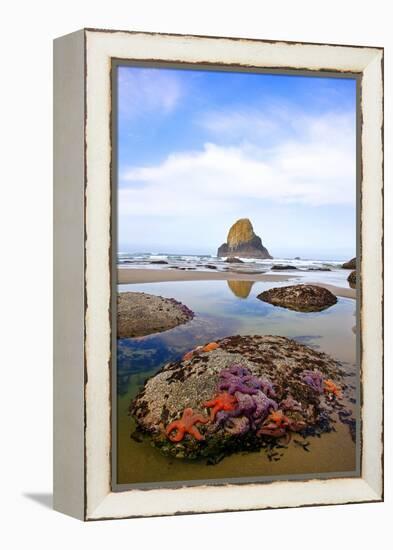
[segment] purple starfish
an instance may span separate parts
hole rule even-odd
[[[301,379],[307,384],[315,391],[320,394],[324,393],[323,392],[323,376],[321,372],[317,370],[312,371],[310,370],[304,370],[300,375]]]
[[[250,423],[248,418],[244,416],[241,417],[228,419],[225,427],[226,431],[232,435],[243,435],[249,431],[250,427]]]
[[[221,411],[217,413],[216,420],[218,426],[223,426],[228,420],[242,416],[248,417],[249,424],[253,429],[264,420],[272,410],[277,410],[278,406],[276,402],[265,395],[261,390],[257,390],[256,394],[252,395],[238,391],[235,394],[238,404],[234,410],[230,411]]]
[[[277,410],[278,406],[276,402],[268,397],[265,393],[259,390],[257,394],[252,396],[254,402],[256,406],[253,416],[254,420],[258,421],[260,420],[264,420],[272,410]]]
[[[251,395],[256,394],[258,390],[262,390],[267,395],[271,397],[275,396],[273,385],[270,381],[263,379],[251,374],[251,372],[246,368],[238,364],[234,364],[220,372],[220,380],[217,388],[221,391],[227,390],[231,395],[238,391],[242,393],[246,393]]]
[[[302,412],[302,406],[300,402],[296,401],[293,397],[289,395],[286,399],[282,400],[279,405],[280,409],[286,411],[286,410]]]

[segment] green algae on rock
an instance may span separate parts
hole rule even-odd
[[[337,303],[337,297],[328,290],[322,287],[314,285],[291,285],[289,286],[272,288],[259,294],[257,298],[270,304],[301,312],[314,312],[321,311]]]
[[[279,445],[282,437],[288,443],[292,432],[298,432],[304,436],[320,435],[333,429],[335,406],[342,408],[341,395],[346,389],[340,364],[324,353],[318,352],[293,340],[279,336],[231,336],[216,342],[217,347],[211,351],[202,351],[208,346],[201,346],[185,355],[182,360],[169,363],[146,382],[144,387],[131,404],[130,413],[135,419],[138,431],[147,435],[164,454],[180,458],[195,459],[204,458],[214,462],[232,452],[258,450],[269,445],[274,446]],[[186,422],[183,431],[182,422],[185,413],[197,423],[198,437],[193,437]],[[309,381],[319,377],[322,382],[321,390]],[[173,431],[176,426],[181,428],[181,436]],[[349,410],[346,419],[350,418],[352,414]]]

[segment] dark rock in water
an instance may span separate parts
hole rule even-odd
[[[298,256],[293,259],[295,260],[300,260],[302,259]]]
[[[150,264],[160,264],[165,265],[163,264],[167,264],[170,262],[163,260],[152,260],[151,259]]]
[[[342,266],[343,269],[347,269],[356,270],[356,258],[357,257],[353,258],[347,262],[343,263]]]
[[[277,445],[281,449],[280,438],[290,439],[292,433],[298,432],[303,435],[308,429],[311,436],[330,431],[333,420],[330,416],[331,405],[340,402],[342,394],[338,385],[343,375],[342,367],[328,355],[316,351],[293,340],[279,336],[231,336],[197,348],[185,354],[182,360],[169,363],[146,382],[144,387],[131,404],[129,413],[134,416],[138,430],[151,437],[152,441],[164,454],[187,459],[205,458],[214,462],[231,452],[252,451]]]
[[[325,272],[327,271],[331,271],[331,269],[327,267],[310,267],[305,270],[306,271],[310,272],[315,271],[321,271]]]
[[[278,264],[271,266],[271,270],[276,271],[298,270],[297,269],[297,267],[290,265]]]
[[[194,317],[194,313],[185,305],[171,298],[165,298],[140,292],[124,292],[118,294],[117,305],[117,338],[125,338],[138,337],[165,331],[185,323]]]
[[[236,221],[230,229],[227,238],[227,242],[221,245],[218,250],[217,255],[219,257],[244,257],[264,259],[270,259],[271,256],[266,248],[262,244],[261,238],[254,233],[252,224],[249,219],[245,218]]]
[[[348,281],[351,288],[356,288],[357,279],[356,275],[356,271],[352,271],[348,277],[347,280]]]
[[[236,257],[228,257],[225,261],[225,262],[230,263],[245,263],[242,260]]]
[[[314,312],[321,311],[333,305],[337,302],[336,296],[326,289],[315,285],[293,285],[289,286],[273,288],[263,292],[256,297],[273,305],[282,307],[301,312]]]
[[[204,266],[208,269],[216,270],[217,268],[217,266],[210,264],[208,264]]]

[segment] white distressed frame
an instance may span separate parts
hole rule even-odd
[[[85,267],[86,299],[85,328],[85,462],[83,520],[237,510],[243,510],[325,504],[341,504],[351,502],[380,501],[383,497],[383,332],[382,324],[383,274],[382,240],[383,232],[383,50],[378,48],[291,43],[227,38],[218,38],[91,30],[84,30],[84,43],[86,67],[85,184]],[[280,481],[239,485],[185,487],[174,489],[129,490],[122,492],[111,492],[111,425],[110,402],[111,390],[110,357],[111,352],[110,313],[111,281],[110,277],[111,149],[110,123],[111,97],[111,58],[123,59],[195,63],[213,63],[249,67],[337,71],[362,73],[361,96],[362,123],[361,128],[362,164],[361,199],[362,203],[361,236],[362,253],[361,262],[362,296],[361,305],[362,355],[362,434],[361,477],[303,481]]]

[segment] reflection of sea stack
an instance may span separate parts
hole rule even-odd
[[[228,257],[232,256],[265,259],[273,258],[262,244],[261,238],[254,233],[252,224],[248,218],[238,220],[233,224],[228,233],[227,242],[221,245],[218,250],[217,254],[218,258],[223,256]]]
[[[254,281],[242,280],[228,280],[227,282],[228,286],[235,295],[240,298],[247,298],[249,295],[251,290],[254,283]]]

